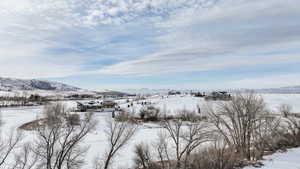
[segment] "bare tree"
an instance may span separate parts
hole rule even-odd
[[[143,169],[150,169],[155,168],[152,155],[150,151],[149,146],[146,144],[141,143],[141,144],[136,145],[135,148],[134,153],[135,151],[135,159],[134,157],[135,164],[135,168],[138,169],[142,168]]]
[[[38,158],[37,154],[34,153],[34,151],[32,151],[32,148],[30,143],[27,143],[22,146],[21,152],[16,153],[15,156],[15,164],[10,168],[13,169],[33,169],[35,166],[37,162]]]
[[[97,160],[95,166],[96,169],[102,169],[100,168],[106,169],[110,168],[112,162],[117,153],[128,144],[131,138],[133,137],[137,130],[137,126],[136,124],[118,121],[107,120],[107,128],[105,132],[109,144],[109,148],[104,157],[104,162],[100,159]]]
[[[249,160],[252,160],[253,155],[251,151],[253,146],[253,143],[257,142],[255,135],[258,128],[263,129],[259,126],[265,123],[261,120],[267,120],[269,112],[266,109],[265,104],[262,98],[253,93],[246,94],[237,94],[233,97],[231,101],[225,102],[220,103],[217,110],[210,108],[209,115],[212,122],[216,128],[219,133],[223,135],[228,144],[234,146],[235,149],[240,155]]]
[[[176,164],[176,168],[181,168],[184,163],[183,167],[186,168],[188,167],[189,163],[188,163],[191,153],[203,143],[209,141],[210,136],[209,138],[210,133],[207,129],[207,125],[202,122],[192,123],[188,123],[184,126],[182,121],[180,120],[175,120],[171,121],[164,121],[163,126],[166,130],[168,135],[173,143],[175,147]]]
[[[279,107],[279,111],[283,114],[284,118],[284,124],[285,122],[284,129],[284,130],[288,132],[286,134],[287,136],[285,137],[289,137],[287,142],[289,142],[290,146],[299,146],[300,144],[300,116],[296,114],[291,112],[292,108],[290,105],[289,105],[284,104]]]
[[[96,122],[92,118],[92,114],[87,114],[79,124],[74,126],[67,122],[63,119],[55,120],[55,123],[51,123],[51,125],[47,125],[44,127],[38,128],[37,135],[37,139],[34,146],[33,151],[38,157],[41,162],[40,166],[43,166],[40,168],[55,169],[63,169],[61,168],[74,169],[79,168],[84,164],[83,156],[87,149],[87,148],[80,145],[83,140],[87,134],[91,132],[95,128]],[[65,107],[58,105],[54,105],[54,107],[49,107],[46,112],[50,114],[59,114],[65,112]]]
[[[290,114],[292,110],[292,109],[291,105],[287,104],[282,104],[278,107],[278,111],[286,118],[289,116],[287,115],[291,115]]]
[[[159,159],[159,163],[161,164],[161,169],[165,169],[170,168],[171,160],[169,153],[169,147],[167,137],[168,137],[164,132],[163,134],[162,132],[158,134],[158,140],[157,142],[153,144],[153,146],[157,154],[157,159]]]
[[[266,151],[275,151],[280,147],[277,147],[278,138],[282,137],[281,136],[280,127],[281,129],[281,118],[277,118],[276,116],[268,115],[269,116],[265,116],[257,121],[257,126],[253,131],[253,151],[252,156],[254,156],[254,159],[261,159]]]
[[[21,142],[23,137],[22,138],[22,133],[18,131],[16,132],[12,130],[11,131],[7,138],[4,138],[1,133],[0,136],[0,167],[4,165],[8,157],[12,154],[14,149],[16,149],[16,148],[20,142]]]

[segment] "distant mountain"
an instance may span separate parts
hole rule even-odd
[[[150,95],[155,94],[166,94],[170,91],[172,90],[170,89],[154,89],[144,88],[141,88],[137,89],[124,89],[121,91],[132,94],[145,95],[152,94]]]
[[[131,94],[123,92],[108,90],[101,92],[95,92],[96,94],[106,96],[126,96]]]
[[[142,95],[146,95],[151,94],[149,95],[158,94],[168,94],[168,92],[173,91],[178,91],[182,93],[190,93],[192,91],[202,91],[203,93],[203,90],[199,90],[183,89],[157,89],[141,88],[139,89],[127,89],[121,90],[127,93],[134,94]]]
[[[81,90],[80,88],[76,87],[61,83],[56,82],[52,82],[43,80],[34,80],[36,79],[28,80],[17,79],[7,78],[1,78],[0,76],[0,90],[5,91],[24,90],[36,90],[55,91],[76,91]]]
[[[274,88],[262,89],[256,89],[255,91],[259,92],[270,93],[300,93],[300,86],[289,86],[287,87]]]
[[[205,92],[220,91],[224,90],[233,93],[241,92],[245,92],[254,91],[260,93],[300,93],[300,85],[296,85],[298,86],[292,86],[276,88],[271,88],[253,89],[249,89],[245,88],[239,89],[218,89],[212,90],[214,89],[208,90],[197,89],[190,90],[192,89],[185,89],[177,90],[175,91],[179,91],[183,93],[190,93],[191,91],[196,92]],[[166,94],[170,91],[173,91],[170,89],[156,89],[142,88],[140,89],[127,89],[123,90],[124,92],[132,94],[140,94],[144,95],[149,94]]]

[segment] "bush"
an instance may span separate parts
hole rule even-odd
[[[148,106],[148,107],[141,109],[139,114],[141,119],[145,121],[159,121],[160,117],[160,109],[153,106]]]
[[[193,169],[231,169],[243,166],[243,163],[241,158],[234,152],[232,148],[223,146],[219,147],[221,145],[216,145],[211,147],[210,147],[199,152],[193,155],[191,160],[191,164],[190,168]]]
[[[68,124],[71,125],[79,125],[80,123],[80,118],[79,114],[69,114],[66,118]]]
[[[201,116],[194,112],[194,111],[193,111],[184,110],[180,111],[176,114],[176,118],[181,120],[184,121],[196,122],[198,121],[205,120],[206,118],[205,116]]]
[[[122,109],[115,115],[115,119],[116,121],[125,122],[125,121],[134,122],[136,121],[134,115],[133,115],[126,111]]]
[[[61,103],[55,103],[47,105],[44,108],[44,113],[45,117],[47,120],[47,125],[50,126],[57,124],[62,122],[64,117],[65,117],[68,112],[68,111],[65,105]]]

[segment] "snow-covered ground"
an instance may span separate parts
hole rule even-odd
[[[105,128],[105,121],[112,118],[110,113],[101,112],[103,113],[95,113],[95,117],[98,121],[97,129],[87,136],[83,143],[90,146],[89,153],[88,151],[86,159],[87,165],[83,168],[89,169],[95,157],[104,153],[106,149],[106,140],[104,132]],[[173,113],[177,110],[197,110],[198,105],[201,107],[215,102],[206,103],[202,98],[197,98],[189,96],[171,96],[168,98],[163,98],[160,96],[147,99],[147,102],[150,102],[154,105],[169,113]],[[14,129],[27,122],[34,120],[38,117],[42,117],[43,107],[20,107],[18,108],[5,108],[1,109],[2,118],[5,123],[2,127],[2,131],[7,132],[10,128]],[[162,129],[157,125],[147,123],[141,126],[134,138],[130,143],[128,147],[122,151],[116,159],[116,164],[118,167],[131,165],[133,163],[132,159],[134,154],[133,150],[136,143],[147,142],[149,143],[153,141],[157,138],[157,133]],[[277,154],[267,157],[273,159],[273,161],[266,161],[266,169],[300,169],[300,161],[298,165],[296,159],[300,157],[300,149],[295,149],[285,154]],[[294,94],[261,94],[269,108],[275,111],[280,104],[291,104],[294,108],[293,110],[300,113],[300,95]],[[290,168],[276,168],[272,165],[282,165],[289,162],[288,160],[296,160],[291,162]],[[71,108],[76,106],[75,101],[67,101],[66,104]],[[133,109],[137,112],[143,105],[134,103]],[[31,140],[35,138],[30,132],[26,132],[27,140]],[[127,108],[128,104],[124,100],[120,100],[121,107]]]
[[[167,113],[169,115],[173,115],[177,113],[178,111],[183,110],[193,111],[197,111],[197,106],[204,107],[205,107],[207,103],[201,98],[194,97],[188,96],[157,96],[148,99],[136,102],[135,101],[132,107],[131,105],[129,109],[127,106],[131,103],[121,105],[121,108],[124,108],[132,112],[139,112],[139,110],[145,106],[140,103],[143,102],[147,102],[146,106],[150,105],[158,108],[162,111]]]
[[[282,153],[276,153],[272,155],[268,156],[266,156],[264,161],[264,166],[259,169],[300,169],[300,160],[299,162],[300,156],[300,148],[293,148],[295,149],[291,149],[286,152]],[[258,168],[251,167],[247,167],[244,169],[256,169]]]
[[[261,94],[261,95],[266,103],[268,108],[274,111],[278,111],[276,110],[280,104],[287,104],[291,105],[293,109],[292,111],[296,113],[300,113],[300,94]]]
[[[146,102],[150,102],[154,106],[159,108],[163,111],[165,111],[169,114],[175,114],[177,110],[182,110],[197,111],[197,107],[200,106],[201,110],[206,110],[204,109],[208,106],[218,105],[218,101],[212,101],[206,102],[203,98],[187,96],[163,96],[165,97],[159,96],[155,96],[157,97],[150,98],[146,100]],[[268,109],[277,114],[278,108],[281,104],[288,104],[292,106],[292,111],[296,113],[300,113],[300,94],[259,94],[264,100]],[[134,106],[128,109],[134,112],[139,112],[139,111],[143,106],[140,104],[136,104],[135,102]],[[127,104],[124,104],[120,106],[123,108],[127,108]],[[141,102],[143,101],[138,101]]]

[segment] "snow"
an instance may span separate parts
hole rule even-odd
[[[130,103],[126,104],[122,104],[121,107],[122,108],[126,109],[132,112],[137,112],[145,106],[137,103],[146,102],[151,103],[150,105],[158,108],[162,111],[167,113],[169,115],[173,115],[177,113],[180,110],[197,111],[197,106],[204,107],[207,103],[201,98],[194,97],[188,96],[164,96],[162,99],[162,96],[156,96],[156,97],[136,102],[134,102],[133,107],[128,108],[127,106],[131,104]]]
[[[286,152],[282,153],[276,153],[272,155],[267,156],[263,162],[264,162],[264,166],[259,169],[300,169],[300,164],[299,160],[300,154],[300,148],[293,148],[295,149],[291,149]],[[256,169],[258,168],[251,167],[247,167],[244,169]]]
[[[97,112],[95,115],[95,119],[99,121],[95,131],[89,134],[84,141],[84,145],[90,146],[89,150],[86,157],[86,161],[87,165],[83,169],[88,169],[92,167],[92,163],[95,157],[103,155],[107,147],[106,145],[105,128],[105,122],[107,119],[111,119],[111,114],[106,112]],[[139,143],[144,142],[150,143],[157,139],[157,133],[162,130],[157,124],[147,123],[148,124],[141,125],[137,133],[126,148],[120,152],[118,156],[115,160],[116,167],[129,166],[133,164],[134,146]],[[217,102],[211,102],[207,103],[203,98],[198,98],[190,96],[171,96],[163,98],[160,95],[155,97],[149,98],[145,101],[150,102],[155,106],[167,110],[165,111],[172,114],[179,110],[185,109],[187,110],[196,111],[198,104],[202,107],[211,103],[213,104]],[[2,119],[5,123],[2,127],[3,134],[12,128],[16,128],[41,116],[43,111],[43,106],[37,107],[29,107],[7,108],[1,108]],[[294,149],[284,153],[279,153],[267,157],[266,164],[262,169],[300,169],[299,156],[300,158],[300,149]],[[300,113],[300,94],[261,94],[269,108],[275,111],[280,104],[286,103],[291,104],[294,108],[293,110]],[[74,108],[76,105],[76,101],[65,101],[64,103],[70,108]],[[116,102],[120,103],[122,108],[127,108],[126,98],[122,100],[117,100]],[[32,132],[26,132],[26,140],[30,140],[34,139]],[[143,106],[135,102],[133,108],[136,112]],[[270,159],[274,159],[271,162]],[[251,167],[246,169],[252,169]]]
[[[177,95],[175,96],[164,96],[164,98],[161,97],[163,96],[158,96],[144,100],[143,101],[146,102],[150,102],[153,106],[162,109],[160,110],[165,111],[169,114],[168,115],[172,114],[172,115],[176,114],[176,111],[180,110],[197,111],[197,107],[200,106],[202,112],[206,107],[210,105],[214,106],[218,104],[220,102],[218,101],[212,101],[206,102],[203,98],[188,96],[183,96]],[[278,107],[282,104],[288,104],[292,106],[292,111],[296,113],[300,113],[300,94],[260,94],[260,95],[264,100],[268,109],[275,113],[278,113]],[[133,112],[139,112],[139,110],[144,106],[140,104],[135,104],[138,102],[134,102],[134,105],[128,109],[127,106],[131,103],[121,105],[121,108],[124,108],[129,110]]]
[[[271,110],[276,112],[279,105],[280,106],[282,104],[287,104],[291,105],[293,109],[292,111],[296,113],[300,113],[300,94],[261,94],[261,95],[266,103],[267,107]]]

